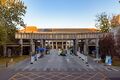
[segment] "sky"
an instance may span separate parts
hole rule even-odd
[[[94,28],[95,26],[96,15],[103,13],[101,12],[105,12],[109,15],[116,14],[114,15],[120,14],[120,2],[119,4],[118,0],[23,0],[25,5],[27,6],[27,12],[24,17],[24,21],[27,26],[36,26],[40,28]]]

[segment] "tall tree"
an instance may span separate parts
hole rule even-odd
[[[99,29],[100,29],[101,32],[109,32],[110,28],[110,17],[104,12],[96,16],[97,20],[96,18],[96,25],[95,26]]]
[[[0,44],[8,43],[14,41],[15,40],[14,37],[16,30],[16,26],[18,25],[22,25],[23,27],[24,23],[22,17],[25,15],[26,11],[26,7],[23,2],[24,1],[18,0],[0,0]]]
[[[120,59],[120,29],[119,27],[116,37],[115,35],[116,45],[116,49],[117,55]]]
[[[120,20],[120,15],[113,15],[111,21],[110,20],[111,24],[111,28],[115,28],[120,26],[120,22],[119,18]]]
[[[99,43],[100,47],[100,54],[103,58],[104,57],[107,55],[113,56],[116,55],[115,47],[115,43],[114,36],[113,34],[110,34],[100,39]]]

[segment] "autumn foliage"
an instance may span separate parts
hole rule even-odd
[[[99,47],[100,51],[100,54],[102,58],[105,58],[106,55],[112,56],[116,55],[116,51],[115,48],[116,50],[115,46],[115,42],[113,34],[108,34],[108,35],[102,38],[102,40],[101,38],[99,42],[100,48]]]

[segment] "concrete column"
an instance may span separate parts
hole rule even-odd
[[[42,38],[40,42],[41,42],[41,46],[43,49],[44,46],[44,42]]]
[[[31,46],[30,45],[31,49],[30,55],[34,54],[35,52],[35,45],[33,41],[33,39],[30,40],[30,44]]]
[[[7,48],[5,43],[3,46],[3,56],[6,57],[7,56],[6,51],[7,53]]]
[[[23,54],[23,39],[20,39],[20,56],[24,55]]]
[[[56,49],[58,49],[57,42],[56,40]]]
[[[11,49],[8,49],[7,52],[8,53],[8,57],[11,57],[12,52]]]
[[[78,47],[78,51],[80,52],[80,44]]]
[[[84,46],[84,54],[87,55],[88,55],[88,39],[85,39]]]
[[[70,48],[72,45],[72,41],[70,39]]]
[[[45,46],[46,42],[46,40],[43,40],[43,47],[46,48]]]
[[[69,49],[71,45],[71,44],[70,40],[69,43]]]
[[[52,49],[54,49],[53,40],[52,42]]]
[[[74,41],[73,39],[74,49],[74,54],[77,55],[77,51],[78,45],[78,40],[76,38]]]
[[[62,42],[62,50],[63,48],[63,40]]]
[[[67,49],[67,40],[66,42],[66,51]]]
[[[99,39],[96,39],[96,57],[98,60],[99,56]]]

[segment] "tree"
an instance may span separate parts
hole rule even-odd
[[[116,50],[117,54],[117,55],[120,59],[120,36],[118,36],[117,41]]]
[[[116,49],[117,55],[120,59],[120,29],[119,27],[115,40],[116,38]]]
[[[5,43],[6,37],[5,38],[6,31],[4,27],[0,25],[0,44],[4,45],[3,44]]]
[[[100,39],[99,43],[100,47],[100,54],[104,59],[106,55],[108,55],[112,56],[116,55],[115,46],[115,42],[113,34],[110,34]]]
[[[111,21],[110,20],[111,24],[111,28],[115,28],[120,26],[120,20],[119,22],[120,15],[113,15]]]
[[[95,26],[99,29],[100,29],[101,32],[109,32],[110,28],[110,17],[104,12],[96,16],[97,20],[96,18],[96,25]]]
[[[23,23],[24,24],[22,17],[23,16],[25,15],[26,11],[26,7],[23,2],[24,1],[16,0],[0,0],[0,44],[5,44],[6,43],[13,42],[15,40],[14,37],[16,30],[17,32],[16,27],[18,25],[23,25],[24,27]]]

